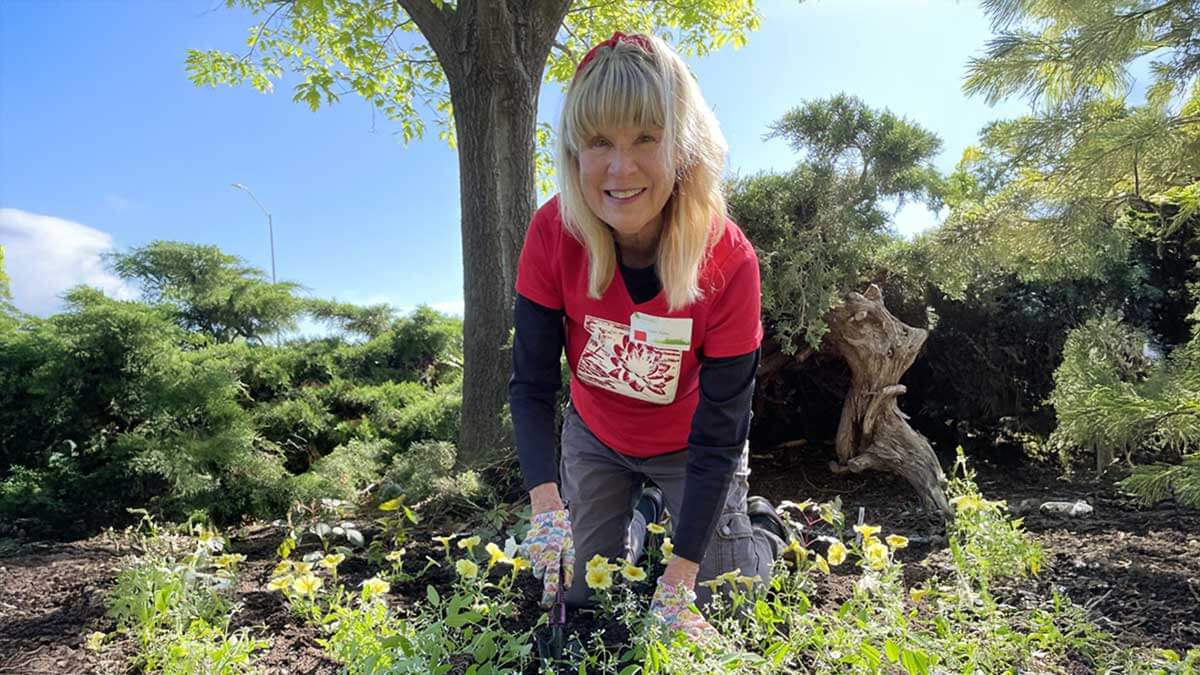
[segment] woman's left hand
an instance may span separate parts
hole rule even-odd
[[[703,616],[691,608],[695,601],[696,596],[692,589],[683,583],[674,584],[660,576],[650,608],[651,615],[666,626],[672,633],[681,630],[693,641],[703,643],[711,643],[719,639],[719,634]]]

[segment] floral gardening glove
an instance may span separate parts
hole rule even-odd
[[[660,577],[650,607],[651,616],[663,624],[672,634],[676,631],[682,631],[694,642],[709,644],[716,642],[720,636],[714,627],[702,616],[690,607],[696,600],[695,592],[683,585],[673,585]]]
[[[541,605],[546,608],[553,604],[562,581],[564,590],[572,585],[575,557],[571,525],[569,513],[565,508],[536,514],[532,518],[532,526],[522,546],[523,553],[531,561],[534,577],[545,580]]]

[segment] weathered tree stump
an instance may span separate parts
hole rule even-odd
[[[834,473],[859,472],[869,469],[887,471],[904,477],[916,490],[926,508],[947,518],[951,513],[944,492],[946,477],[928,440],[909,426],[906,415],[898,408],[897,399],[907,388],[897,382],[913,363],[928,335],[928,331],[903,324],[885,306],[880,288],[873,283],[864,294],[853,292],[846,296],[842,304],[831,310],[828,320],[830,331],[825,337],[826,343],[847,361],[853,375],[836,436],[836,461],[830,462]]]

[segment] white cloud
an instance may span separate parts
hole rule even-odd
[[[61,293],[76,285],[83,284],[99,288],[112,297],[132,300],[137,294],[134,288],[107,270],[100,255],[113,249],[112,235],[72,221],[11,208],[0,208],[0,245],[5,246],[5,268],[10,277],[14,303],[21,311],[42,316],[52,314],[62,309]]]

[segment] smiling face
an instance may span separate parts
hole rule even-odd
[[[597,218],[614,229],[619,237],[655,236],[661,223],[663,209],[672,193],[674,182],[662,143],[663,131],[656,128],[616,127],[602,129],[584,140],[579,150],[580,183],[585,201]]]

